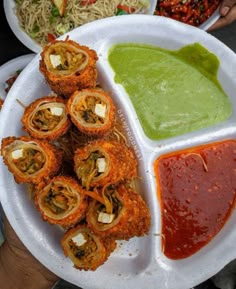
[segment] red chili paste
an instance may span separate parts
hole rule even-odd
[[[179,152],[166,155],[156,160],[154,167],[158,182],[158,195],[161,203],[162,223],[162,245],[164,254],[169,258],[174,259],[179,259],[189,257],[204,246],[218,233],[225,223],[233,209],[236,195],[236,141],[231,140],[223,142],[199,147]]]
[[[171,18],[193,26],[198,26],[207,20],[215,11],[219,5],[221,1],[219,0],[185,0],[187,1],[181,0],[159,0],[157,3],[156,9],[154,14]]]

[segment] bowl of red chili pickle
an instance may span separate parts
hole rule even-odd
[[[191,148],[184,150],[167,154],[162,156],[156,160],[154,166],[157,179],[157,191],[160,202],[161,211],[162,233],[162,250],[166,257],[176,260],[186,258],[191,256],[200,250],[210,242],[221,230],[227,221],[235,206],[236,192],[236,140],[228,140],[222,142],[214,143]]]
[[[213,23],[217,21],[220,16],[219,11],[220,0],[159,0],[157,2],[156,9],[154,13],[156,15],[172,18],[172,19],[206,30],[213,25]]]

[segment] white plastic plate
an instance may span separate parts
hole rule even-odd
[[[23,70],[33,58],[36,55],[32,53],[33,54],[31,54],[20,56],[9,61],[0,66],[0,97],[4,100],[7,94],[5,91],[6,82],[10,77],[14,76],[17,71],[19,70]]]
[[[34,52],[37,53],[41,51],[41,46],[37,43],[20,27],[18,19],[15,12],[16,6],[15,0],[4,0],[4,9],[7,20],[13,32],[18,39],[20,41],[28,48]],[[150,6],[148,10],[148,14],[153,14],[155,10],[157,0],[150,0]]]
[[[120,116],[125,120],[128,127],[127,134],[135,149],[139,162],[140,169],[139,173],[142,178],[142,184],[145,199],[150,208],[152,216],[152,227],[149,235],[142,238],[134,238],[127,242],[123,242],[109,258],[107,262],[94,272],[87,272],[76,270],[69,258],[64,257],[60,244],[63,233],[57,226],[50,225],[42,220],[33,203],[29,198],[23,185],[17,185],[5,166],[1,161],[0,168],[0,181],[1,185],[0,196],[3,207],[13,227],[25,245],[39,261],[60,277],[83,288],[96,289],[141,289],[145,288],[154,289],[188,289],[211,277],[236,257],[236,212],[232,214],[223,228],[208,245],[190,257],[182,260],[174,261],[165,257],[161,250],[160,237],[156,234],[161,232],[160,210],[156,192],[156,186],[153,168],[153,161],[164,153],[228,138],[236,138],[236,99],[235,95],[236,87],[236,55],[226,46],[218,40],[204,31],[167,18],[147,15],[130,15],[126,17],[116,17],[100,20],[83,26],[69,33],[70,38],[97,51],[99,58],[97,65],[100,83],[105,90],[111,91]],[[130,42],[151,44],[164,48],[174,50],[188,44],[198,42],[219,57],[220,63],[218,78],[233,106],[233,113],[231,118],[219,124],[191,133],[160,141],[151,141],[145,136],[131,103],[121,86],[117,85],[113,79],[114,74],[111,69],[107,60],[107,53],[112,44]],[[46,95],[51,92],[39,70],[39,63],[40,55],[37,55],[18,78],[10,92],[0,116],[0,138],[8,136],[18,136],[22,135],[20,120],[24,109],[15,101],[18,97],[26,106],[35,99]]]
[[[219,14],[220,7],[218,7],[212,15],[203,23],[199,26],[200,29],[207,30],[220,18],[220,12]]]

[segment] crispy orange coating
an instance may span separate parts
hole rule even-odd
[[[4,100],[0,98],[0,111],[2,107],[3,106]]]
[[[4,163],[6,164],[9,170],[14,176],[16,183],[31,183],[35,184],[39,187],[58,172],[60,168],[62,160],[62,152],[54,146],[44,141],[39,140],[31,138],[26,136],[20,137],[8,137],[2,139],[1,154],[2,154]]]
[[[86,271],[90,270],[94,271],[107,260],[112,251],[114,251],[116,244],[115,240],[111,239],[105,239],[101,237],[97,236],[85,225],[79,225],[72,228],[67,231],[64,236],[61,242],[65,256],[69,256],[73,263],[75,268]],[[83,239],[84,237],[85,242],[83,245],[76,243],[76,238],[79,234]]]
[[[74,169],[82,185],[88,189],[91,187],[104,186],[108,184],[113,184],[126,179],[134,179],[137,175],[137,161],[132,150],[124,144],[114,141],[98,140],[93,142],[82,148],[76,149],[74,156]],[[98,159],[105,161],[105,167],[104,172],[99,172],[98,165]]]
[[[48,45],[44,48],[41,54],[40,67],[39,67],[41,72],[44,76],[49,85],[53,91],[57,94],[65,97],[69,97],[74,91],[96,86],[97,78],[96,62],[98,59],[97,55],[95,51],[85,46],[80,45],[74,41],[67,39],[63,41],[54,41]],[[61,55],[62,64],[57,65],[57,61],[53,66],[51,59],[51,54],[55,59],[55,56]],[[78,55],[81,56],[83,62],[79,63],[79,64],[74,60]]]
[[[102,222],[99,218],[99,212],[107,213],[105,206],[97,201],[98,200],[93,200],[90,204],[87,213],[87,220],[89,228],[96,234],[103,237],[108,237],[116,239],[122,239],[127,240],[133,237],[138,236],[143,236],[149,232],[150,228],[151,221],[151,217],[149,209],[142,197],[131,188],[127,188],[124,184],[120,184],[118,187],[108,188],[106,196],[111,202],[112,210],[109,214],[113,214],[115,219],[108,221]]]
[[[85,216],[86,211],[88,206],[88,201],[84,189],[80,186],[76,180],[71,177],[67,176],[57,176],[47,183],[47,184],[42,190],[38,191],[35,197],[35,202],[36,206],[41,213],[43,220],[47,221],[52,224],[57,224],[62,226],[68,228],[82,220]]]
[[[56,139],[60,136],[66,133],[69,128],[71,124],[70,120],[68,119],[66,111],[65,100],[59,97],[54,97],[46,96],[32,102],[26,109],[21,120],[23,125],[23,129],[29,133],[33,137],[39,139],[43,139],[51,141]]]
[[[91,88],[79,91],[75,91],[69,99],[67,103],[67,110],[71,117],[71,120],[80,131],[88,135],[103,136],[111,130],[114,124],[115,116],[115,107],[111,98],[107,93],[100,89]],[[97,107],[101,107],[102,111],[97,111]],[[104,116],[102,115],[104,111]]]

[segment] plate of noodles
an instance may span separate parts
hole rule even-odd
[[[57,1],[49,0],[42,1],[24,0],[4,0],[4,8],[7,20],[12,30],[16,36],[23,44],[34,52],[39,52],[44,45],[67,32],[86,23],[99,19],[107,17],[111,17],[116,15],[137,14],[153,14],[156,4],[156,0],[116,0],[112,1],[108,0],[81,0],[59,1],[65,5],[61,8],[55,5]]]
[[[0,115],[0,122],[12,124],[0,127],[1,149],[0,178],[1,186],[0,197],[3,208],[12,226],[24,244],[41,263],[62,278],[82,288],[126,289],[133,288],[188,289],[211,277],[236,257],[235,169],[236,137],[236,82],[235,78],[236,56],[226,45],[202,30],[165,17],[155,17],[148,15],[129,15],[125,17],[114,17],[98,20],[77,28],[46,46],[21,73],[9,93]]]

